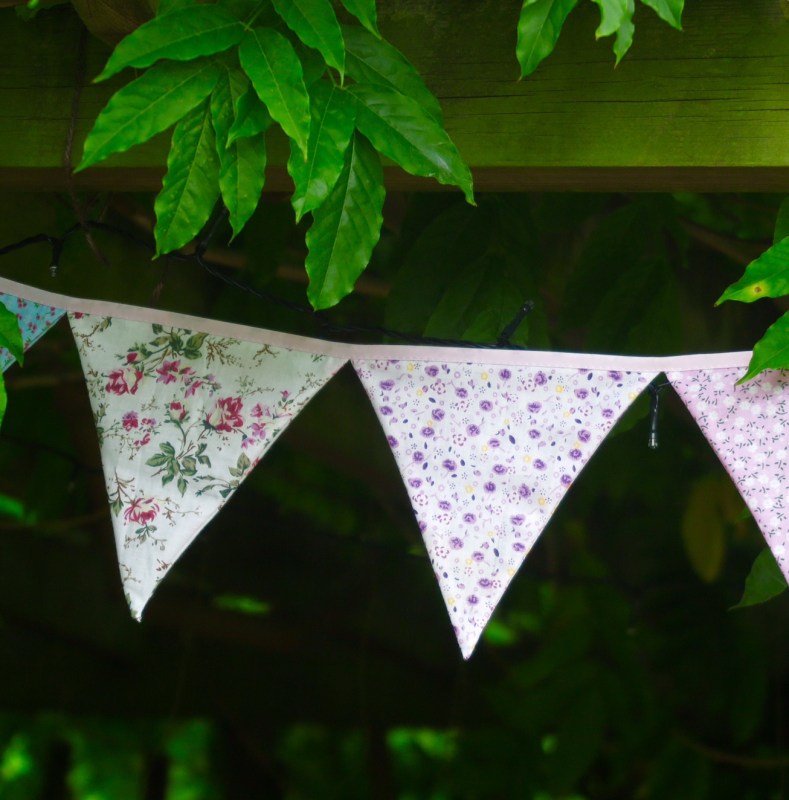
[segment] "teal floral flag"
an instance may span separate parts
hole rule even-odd
[[[157,585],[182,553],[240,485],[284,428],[344,363],[344,359],[153,323],[71,312],[69,318],[81,358],[97,428],[122,580],[130,609],[137,620]]]
[[[40,304],[17,296],[0,292],[0,302],[9,310],[16,314],[24,342],[24,349],[27,350],[66,313],[63,309],[47,305]],[[15,363],[15,357],[5,348],[0,346],[0,371],[5,371],[11,364]]]

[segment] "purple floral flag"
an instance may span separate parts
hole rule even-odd
[[[598,370],[504,366],[479,364],[360,359],[352,361],[371,399],[403,477],[422,535],[464,658],[468,659],[503,593],[566,492],[619,417],[657,373]]]
[[[766,371],[741,386],[736,384],[745,371],[742,367],[668,372],[668,378],[696,421],[734,482],[756,521],[785,576],[789,579],[789,560],[786,555],[789,542],[789,520],[787,516],[787,468],[789,464],[789,371]]]
[[[346,360],[159,324],[71,312],[69,317],[81,359],[97,427],[122,579],[129,607],[138,620],[155,587],[182,553],[231,496],[284,428]]]
[[[64,315],[66,311],[62,309],[33,302],[10,294],[0,293],[0,302],[17,316],[26,351]],[[0,370],[5,371],[11,364],[15,363],[15,359],[6,348],[0,346]]]

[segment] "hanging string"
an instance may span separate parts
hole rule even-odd
[[[481,342],[426,336],[404,332],[382,326],[358,324],[343,324],[333,321],[323,312],[316,311],[309,306],[292,301],[267,291],[259,289],[229,274],[218,264],[210,260],[206,255],[210,241],[226,214],[223,208],[219,213],[215,214],[207,226],[204,234],[198,241],[193,253],[173,252],[162,256],[172,261],[196,264],[214,278],[259,300],[312,318],[327,337],[354,334],[374,335],[408,343],[438,346],[484,349],[509,349],[522,350],[527,349],[510,342],[519,326],[534,307],[533,301],[526,301],[513,318],[503,329],[496,342]],[[156,248],[151,241],[121,227],[98,220],[82,220],[68,228],[60,237],[43,233],[28,237],[0,248],[0,256],[41,243],[48,243],[51,249],[50,271],[53,277],[57,276],[62,252],[66,241],[76,233],[82,231],[88,237],[90,230],[98,230],[121,237],[151,254],[155,254]]]
[[[666,386],[670,385],[669,382],[664,382],[658,383],[654,381],[647,386],[650,394],[649,428],[648,441],[648,447],[653,450],[657,449],[659,445],[658,434],[658,423],[659,409],[660,393]]]

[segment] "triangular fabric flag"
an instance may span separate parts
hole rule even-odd
[[[25,352],[65,314],[65,310],[55,307],[36,303],[10,294],[0,293],[0,302],[9,310],[16,314],[19,323],[24,345]],[[5,371],[11,364],[15,363],[15,357],[5,348],[0,346],[0,371]]]
[[[657,372],[638,372],[415,361],[353,359],[353,363],[377,413],[403,478],[463,656],[468,659],[503,593],[566,492],[614,424]]]
[[[138,620],[157,583],[242,482],[283,429],[346,361],[342,359],[159,324],[77,313],[68,314],[82,362],[97,427],[123,585],[131,611]]]
[[[765,371],[743,385],[736,384],[745,372],[745,367],[668,372],[668,378],[692,415],[734,482],[756,521],[785,576],[789,579],[789,559],[786,554],[789,543],[789,525],[787,495],[789,459],[789,371]]]

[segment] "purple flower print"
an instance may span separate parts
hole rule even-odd
[[[431,427],[425,426],[427,427],[422,428],[421,432],[422,436],[429,438],[433,436],[434,436],[434,431]]]
[[[439,501],[438,505],[441,510],[449,510],[451,509],[451,505],[448,501],[444,500],[440,501]]]
[[[440,421],[444,418],[445,414],[444,410],[440,408],[437,408],[433,410],[431,415],[434,420]]]
[[[457,397],[461,398],[465,398],[469,395],[466,389],[462,387],[455,389],[455,393]]]
[[[579,460],[582,456],[582,451],[576,448],[572,449],[569,453],[570,458],[574,460]]]
[[[506,472],[506,468],[504,465],[500,464],[496,464],[493,468],[493,472],[499,475],[505,474]]]
[[[614,413],[614,412],[611,408],[606,408],[602,410],[602,416],[605,418],[609,418],[613,417]]]
[[[620,381],[622,378],[622,373],[618,371],[609,371],[608,376],[611,380],[616,381]]]
[[[484,555],[483,553],[479,551],[475,551],[472,555],[472,559],[475,561],[479,562],[484,560]]]
[[[518,492],[521,498],[527,498],[531,496],[531,491],[527,485],[523,484],[519,488]]]
[[[381,415],[386,416],[390,415],[393,413],[391,407],[387,406],[381,406],[380,411]]]
[[[463,546],[463,540],[458,537],[453,537],[450,542],[451,547],[454,549],[461,549]]]
[[[529,432],[529,436],[531,439],[535,439],[539,438],[541,434],[540,433],[539,431],[535,429],[531,429]]]
[[[442,466],[449,471],[453,472],[457,469],[457,465],[455,461],[451,459],[447,459],[442,462]]]
[[[517,552],[521,552],[525,551],[526,547],[523,543],[519,542],[515,542],[513,545],[513,549]]]
[[[536,459],[534,462],[534,468],[538,470],[543,470],[547,467],[546,466],[545,462],[540,459]]]
[[[548,379],[544,372],[538,371],[535,375],[534,379],[537,386],[541,386],[546,384]]]
[[[522,515],[516,515],[511,517],[510,522],[515,526],[521,526],[524,522],[526,518]]]
[[[583,388],[579,388],[574,390],[575,396],[580,399],[586,399],[588,396],[588,390]]]
[[[490,587],[492,582],[489,579],[485,578],[481,578],[478,583],[480,587],[485,588],[486,588]]]
[[[490,493],[495,492],[496,488],[496,484],[492,482],[489,481],[484,484],[484,487],[485,491]]]
[[[486,412],[490,411],[493,407],[492,401],[488,400],[482,400],[479,405],[481,409]]]
[[[467,599],[468,603],[472,605],[476,605],[479,601],[477,597],[476,596],[472,594]]]
[[[528,404],[527,408],[530,413],[537,413],[542,408],[541,403],[537,402],[533,402]]]
[[[476,516],[472,513],[466,513],[463,517],[464,522],[468,524],[473,524],[476,520]]]
[[[431,377],[435,377],[438,375],[439,371],[438,367],[434,365],[429,365],[425,370],[427,374]]]
[[[591,437],[591,433],[587,430],[582,430],[578,433],[578,437],[580,441],[585,443],[590,441]]]
[[[388,380],[381,381],[379,385],[382,390],[386,391],[390,391],[394,388],[395,384],[393,380],[387,379]]]
[[[394,448],[398,446],[399,444],[398,440],[393,436],[389,435],[391,436],[387,436],[387,440],[390,446],[390,447]]]
[[[570,475],[568,474],[563,474],[561,478],[561,482],[563,486],[568,486],[572,483],[572,479]]]
[[[425,454],[421,451],[414,451],[412,458],[414,462],[419,463],[423,462],[425,458]]]
[[[480,434],[480,430],[478,426],[474,424],[467,425],[466,433],[470,436],[477,436]]]
[[[505,368],[506,369],[501,369],[499,373],[499,377],[503,380],[509,380],[511,377],[511,372],[510,370]]]
[[[411,478],[408,482],[411,487],[413,488],[417,488],[421,487],[422,483],[422,480],[418,478]]]
[[[496,438],[491,438],[488,443],[488,445],[492,448],[496,448],[500,447],[500,441]]]

